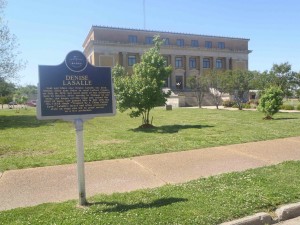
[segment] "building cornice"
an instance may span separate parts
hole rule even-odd
[[[93,29],[101,29],[116,30],[133,31],[140,32],[157,33],[174,35],[178,35],[195,36],[211,38],[224,38],[228,39],[241,40],[249,41],[251,40],[247,38],[229,37],[223,36],[205,35],[201,34],[185,33],[175,32],[165,31],[149,30],[143,29],[125,28],[117,27],[103,26],[93,25],[89,34],[90,34]]]

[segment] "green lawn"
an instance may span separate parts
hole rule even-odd
[[[207,224],[211,225],[239,218],[259,212],[267,212],[272,213],[280,205],[300,201],[300,161],[296,162],[288,162],[274,166],[249,170],[244,172],[225,174],[213,177],[205,178],[178,185],[167,185],[163,187],[152,189],[141,190],[128,193],[117,193],[110,195],[98,195],[92,198],[88,199],[90,206],[85,208],[76,208],[77,200],[60,203],[43,204],[38,206],[33,207],[23,208],[0,212],[0,224],[112,224],[147,224],[151,225],[156,224]]]
[[[136,128],[142,123],[140,118],[134,119],[130,118],[127,113],[119,113],[114,117],[100,117],[87,121],[84,125],[85,161],[91,161],[135,156],[200,148],[280,138],[300,135],[300,113],[280,113],[275,115],[275,119],[271,121],[262,120],[263,114],[253,111],[238,111],[214,110],[191,108],[177,108],[167,112],[164,108],[156,108],[152,113],[154,120],[153,124],[157,127],[150,130],[141,130]],[[14,110],[0,110],[0,171],[23,168],[72,163],[76,162],[75,128],[71,122],[57,121],[38,121],[35,116],[35,109],[31,108],[27,110],[23,109],[18,113]]]

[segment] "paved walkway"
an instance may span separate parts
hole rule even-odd
[[[172,184],[184,182],[195,179],[234,171],[238,171],[275,164],[289,160],[300,160],[300,137],[292,137],[283,139],[225,146],[173,153],[169,153],[113,160],[85,163],[86,187],[87,196],[92,196],[99,193],[125,192],[145,188],[151,188],[161,186],[167,184]],[[68,165],[56,166],[7,171],[0,175],[0,210],[6,210],[19,207],[31,206],[48,202],[58,202],[73,199],[78,199],[78,195],[76,169],[76,164]]]

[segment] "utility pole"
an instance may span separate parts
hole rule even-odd
[[[143,0],[143,10],[144,24],[144,29],[146,29],[146,13],[145,4],[145,0]]]

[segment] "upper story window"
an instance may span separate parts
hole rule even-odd
[[[175,67],[178,68],[182,68],[183,66],[183,58],[181,57],[175,57]]]
[[[129,55],[128,58],[128,66],[133,66],[136,62],[136,56],[134,55]]]
[[[148,44],[153,44],[153,37],[146,37],[145,41],[147,45]]]
[[[191,46],[194,47],[199,47],[199,43],[198,40],[191,40]]]
[[[177,39],[176,42],[177,46],[183,47],[184,45],[184,39]]]
[[[164,45],[170,45],[170,41],[169,38],[165,38],[164,41]]]
[[[223,63],[222,59],[216,59],[216,68],[218,69],[222,69],[223,67]]]
[[[203,68],[210,68],[210,59],[208,58],[203,58]]]
[[[137,36],[135,35],[129,35],[128,38],[129,43],[137,43]]]
[[[189,68],[193,68],[191,69],[196,68],[196,58],[195,57],[191,57],[190,59],[189,57]]]
[[[225,43],[223,42],[218,42],[218,48],[220,49],[224,49],[225,47]]]
[[[212,42],[210,41],[205,41],[205,48],[212,48]]]

